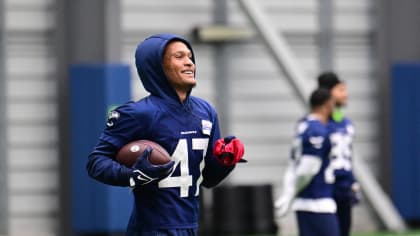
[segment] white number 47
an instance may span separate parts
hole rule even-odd
[[[193,184],[193,177],[194,176],[190,175],[188,156],[188,146],[187,139],[180,139],[174,152],[171,158],[175,161],[174,170],[180,165],[180,176],[174,176],[174,171],[166,178],[162,180],[158,183],[159,188],[165,188],[180,187],[180,197],[189,197],[189,189]],[[200,175],[196,182],[196,187],[195,196],[199,196],[199,187],[202,181],[202,171],[205,165],[204,157],[205,157],[207,151],[209,138],[199,138],[195,139],[192,139],[192,150],[203,150],[203,156],[200,162],[199,171],[200,169]]]

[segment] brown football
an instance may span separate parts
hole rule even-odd
[[[129,143],[125,145],[121,148],[117,154],[116,159],[118,162],[128,167],[132,167],[135,162],[137,158],[141,156],[148,146],[152,147],[153,149],[149,157],[150,162],[155,165],[160,165],[168,163],[171,159],[170,158],[170,154],[161,146],[157,143],[149,140],[137,140]]]

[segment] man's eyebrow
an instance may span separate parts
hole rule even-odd
[[[193,53],[189,50],[178,50],[180,51],[176,51],[171,54],[184,53]]]

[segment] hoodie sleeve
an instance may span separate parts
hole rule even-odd
[[[213,124],[213,129],[211,133],[212,135],[209,141],[209,148],[207,154],[205,158],[206,164],[203,170],[203,180],[202,185],[205,187],[210,188],[215,186],[221,182],[234,168],[234,166],[223,166],[217,161],[213,155],[213,148],[215,143],[220,137],[220,130],[217,115],[215,111],[213,111],[214,117]]]
[[[144,129],[145,125],[139,125],[139,121],[130,115],[130,108],[123,106],[112,112],[107,121],[107,126],[100,136],[98,142],[89,156],[88,155],[87,169],[89,176],[100,182],[111,185],[120,186],[129,186],[129,180],[132,170],[120,164],[115,160],[117,152],[122,146],[131,141],[136,139],[136,138]]]
[[[88,158],[87,169],[89,176],[98,181],[107,184],[117,186],[129,186],[129,182],[130,174],[132,170],[122,165],[115,161],[115,156],[118,150],[114,145],[105,141],[100,139],[98,143],[95,147],[93,151]]]

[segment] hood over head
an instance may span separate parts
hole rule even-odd
[[[192,61],[195,63],[194,53],[190,44],[188,41],[180,36],[172,34],[157,34],[149,37],[139,44],[136,50],[135,57],[136,65],[138,74],[143,85],[146,90],[153,95],[168,99],[174,100],[179,102],[178,96],[165,74],[163,68],[163,56],[166,46],[173,41],[181,41],[192,51]]]

